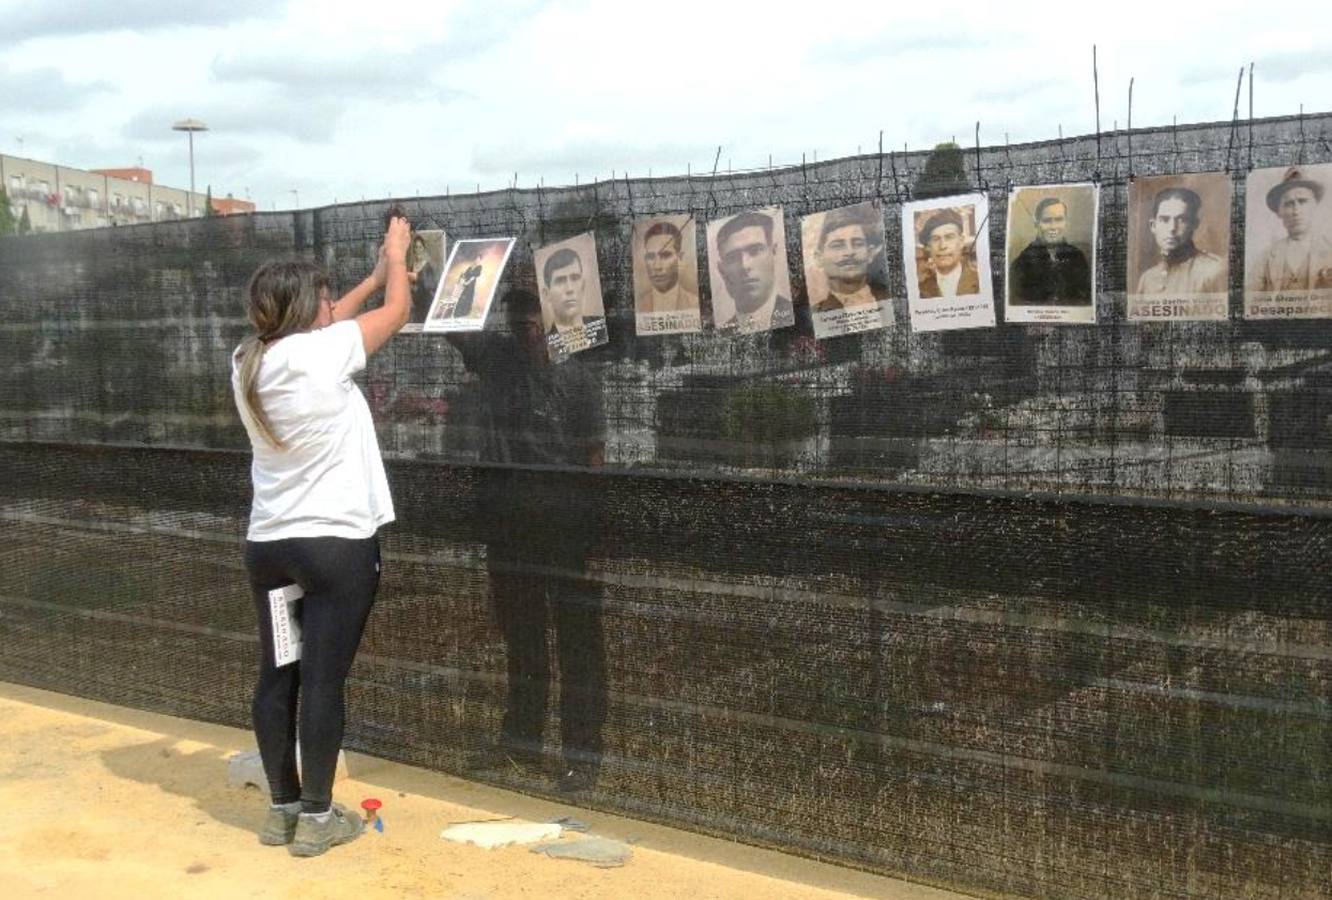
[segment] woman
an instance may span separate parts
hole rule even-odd
[[[451,314],[452,318],[463,318],[470,315],[474,299],[477,283],[483,271],[479,258],[482,251],[478,251],[476,259],[461,275],[459,284],[460,290],[458,299]]]
[[[259,836],[264,844],[287,845],[294,856],[315,856],[362,833],[361,819],[330,800],[344,725],[344,686],[379,582],[378,528],[395,518],[369,408],[351,377],[406,323],[411,306],[405,259],[411,233],[406,219],[394,216],[390,221],[374,273],[338,301],[332,301],[327,276],[315,265],[303,262],[269,263],[257,270],[249,285],[246,313],[256,332],[245,339],[233,355],[233,393],[253,448],[253,500],[245,558],[257,609],[263,657],[252,706],[254,727],[271,794],[271,806]],[[295,584],[302,590],[300,661],[276,666],[269,591]],[[383,287],[384,305],[361,314],[365,301]],[[302,779],[298,777],[296,759],[298,730]]]

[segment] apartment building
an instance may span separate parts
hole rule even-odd
[[[16,218],[26,209],[34,232],[54,232],[197,217],[202,215],[206,194],[154,184],[151,170],[141,168],[85,170],[13,156],[0,155],[0,181],[7,193],[11,208]],[[249,201],[235,199],[229,196],[212,200],[215,213],[229,214],[255,211],[255,205]]]

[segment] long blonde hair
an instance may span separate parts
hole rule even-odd
[[[284,449],[284,445],[274,432],[258,395],[258,372],[267,346],[280,338],[308,330],[318,317],[321,292],[330,286],[328,276],[316,264],[302,261],[268,262],[257,270],[251,279],[247,290],[246,313],[256,332],[245,337],[236,353],[242,401],[246,412],[266,440],[275,448]]]

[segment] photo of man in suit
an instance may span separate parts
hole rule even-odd
[[[534,259],[539,275],[539,291],[548,345],[553,360],[607,342],[607,336],[604,309],[596,260],[596,247],[594,235],[589,232],[564,241],[538,249]]]
[[[543,280],[547,295],[552,321],[548,334],[567,332],[584,325],[583,300],[585,286],[582,261],[573,249],[562,248],[549,256],[542,267]]]
[[[1268,191],[1265,199],[1267,208],[1279,219],[1285,235],[1270,244],[1251,280],[1251,289],[1260,292],[1293,292],[1332,289],[1332,241],[1320,216],[1320,207],[1326,187],[1306,168],[1290,167],[1279,182]]]
[[[879,302],[889,298],[885,272],[881,272],[884,237],[882,221],[869,203],[823,212],[818,236],[811,258],[826,280],[826,289],[817,291],[812,285],[810,301],[815,312],[830,312],[848,309],[876,307]],[[871,273],[871,264],[876,262],[880,264]]]
[[[790,295],[784,239],[775,218],[781,215],[779,207],[739,214],[718,224],[710,222],[709,231],[716,229],[711,253],[721,278],[724,296],[713,297],[718,330],[732,330],[744,333],[766,331],[794,325],[794,310]]]
[[[1332,182],[1332,162],[1250,170],[1245,180],[1244,266],[1244,291],[1243,314],[1246,319],[1332,319],[1332,203],[1325,202],[1327,186]]]

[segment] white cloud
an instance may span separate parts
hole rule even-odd
[[[302,203],[503,187],[518,173],[520,184],[558,184],[618,174],[669,174],[710,169],[717,146],[736,169],[799,161],[802,153],[825,159],[875,147],[881,128],[887,148],[922,147],[954,137],[969,146],[977,120],[986,144],[1092,131],[1091,40],[1099,43],[1103,126],[1127,119],[1127,79],[1136,77],[1134,125],[1230,118],[1237,68],[1256,59],[1258,114],[1288,113],[1332,95],[1332,66],[1323,50],[1332,34],[1322,3],[1293,2],[1276,21],[1267,8],[1219,1],[1203,17],[1190,7],[1129,0],[1088,28],[1082,19],[1055,14],[1015,15],[1007,4],[957,3],[945,9],[913,5],[901,10],[865,0],[787,8],[753,0],[677,0],[668,4],[627,4],[619,0],[404,0],[389,7],[359,0],[183,4],[129,0],[48,5],[0,0],[0,109],[6,122],[0,148],[12,153],[23,135],[26,154],[82,166],[132,164],[139,154],[165,184],[188,182],[185,142],[169,125],[185,115],[205,120],[212,130],[195,140],[199,182],[241,195],[247,186],[264,207],[290,204],[297,189]]]
[[[105,80],[78,83],[69,81],[59,69],[50,67],[13,71],[0,63],[0,114],[16,114],[35,108],[47,113],[65,113],[94,99],[100,94],[114,92],[114,86]]]
[[[178,0],[63,0],[59,3],[39,3],[28,0],[0,3],[0,45],[37,38],[55,38],[114,31],[155,31],[182,27],[215,26],[253,18],[264,18],[274,15],[276,5],[270,0],[229,0],[225,3],[183,3]]]

